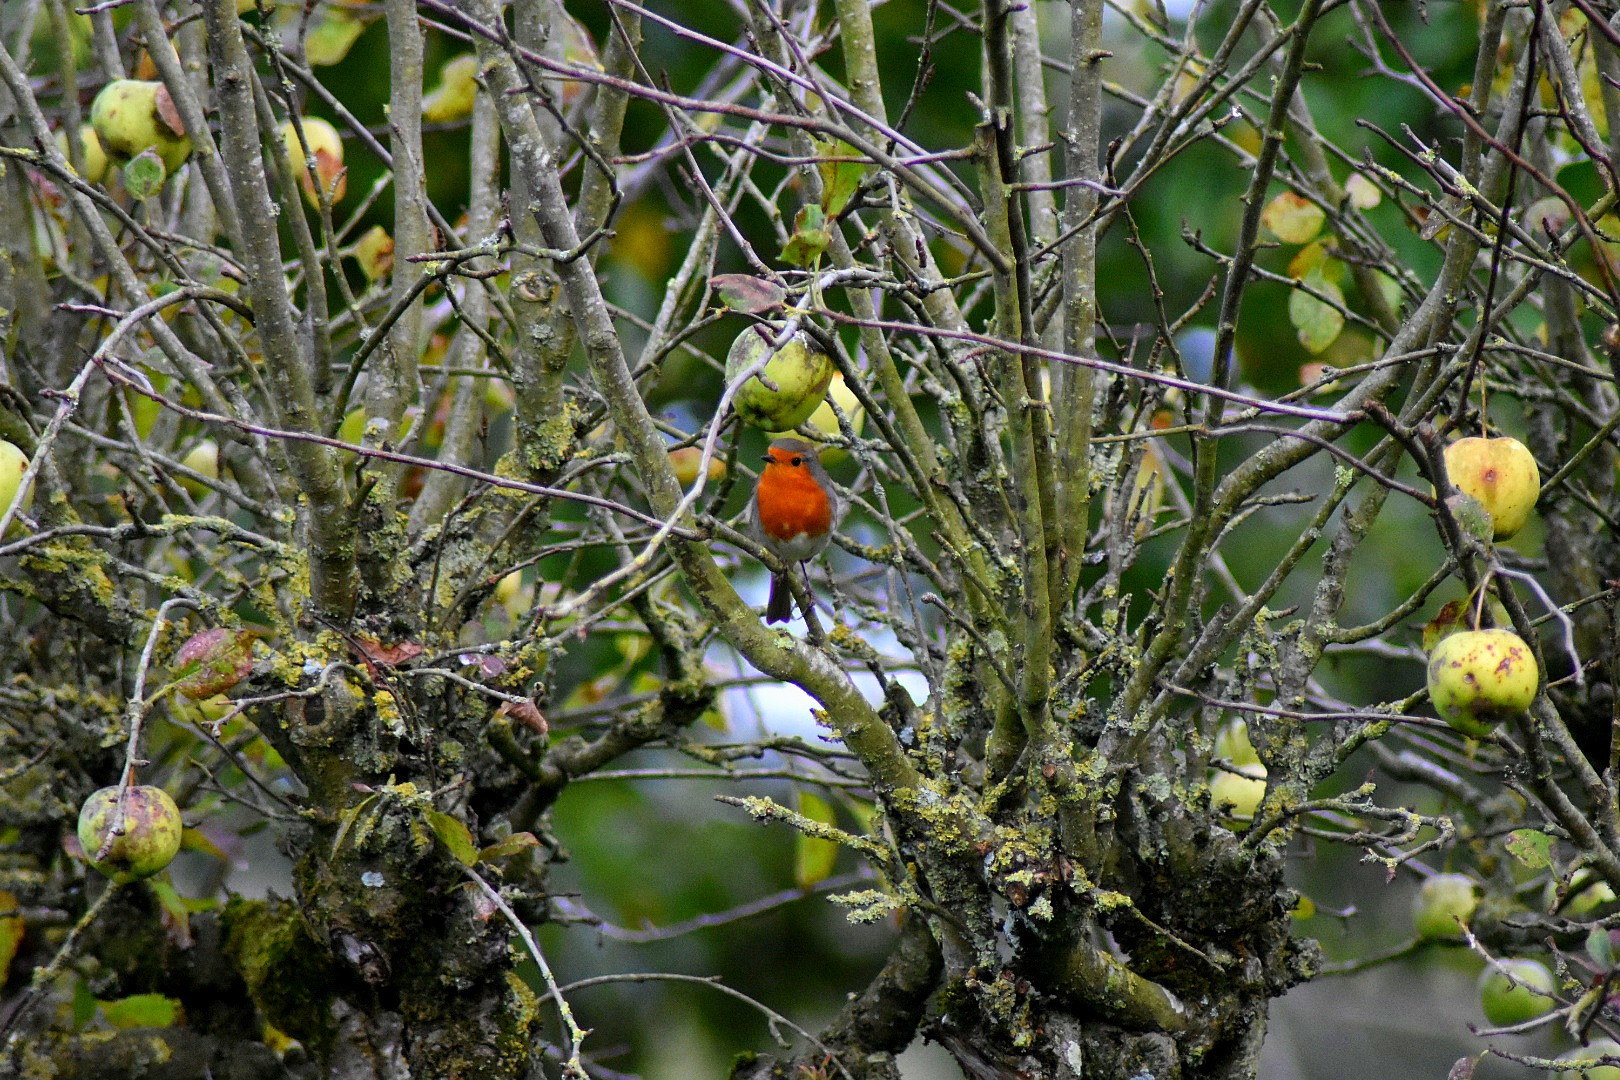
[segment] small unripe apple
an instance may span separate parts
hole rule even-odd
[[[1511,958],[1498,961],[1486,967],[1482,973],[1478,985],[1483,1013],[1490,1023],[1499,1027],[1519,1024],[1547,1014],[1556,1004],[1551,995],[1557,986],[1553,976],[1545,965],[1533,959]]]
[[[821,404],[835,369],[831,357],[817,349],[807,334],[798,332],[772,356],[770,348],[777,334],[769,325],[749,326],[740,333],[729,350],[726,365],[727,383],[734,382],[745,370],[769,356],[762,375],[777,389],[771,389],[757,374],[742,385],[733,396],[733,406],[745,422],[769,432],[791,430],[809,418]]]
[[[1415,897],[1413,909],[1414,927],[1419,938],[1426,940],[1461,940],[1464,934],[1459,923],[1467,924],[1478,905],[1478,894],[1472,880],[1465,875],[1453,873],[1435,874],[1424,881]]]
[[[315,116],[304,116],[299,122],[315,163],[314,170],[322,191],[329,192],[332,204],[341,200],[346,190],[346,172],[344,168],[344,147],[340,134],[330,122]],[[282,125],[281,134],[290,162],[307,201],[313,207],[319,208],[319,193],[306,165],[308,161],[294,124],[290,121]]]
[[[842,372],[835,372],[827,388],[825,398],[808,419],[807,425],[812,431],[812,439],[819,444],[841,437],[841,429],[832,403],[835,402],[848,418],[853,431],[858,437],[864,425],[864,411],[854,391],[848,387]],[[833,465],[847,458],[849,452],[839,447],[823,446],[819,452],[824,464]],[[771,434],[771,439],[797,436],[797,431],[787,430]]]
[[[4,514],[14,500],[29,462],[28,455],[14,444],[0,439],[0,515]],[[23,499],[19,510],[25,512],[32,506],[33,490],[31,486]]]
[[[1240,767],[1237,772],[1216,769],[1210,780],[1211,803],[1216,808],[1229,807],[1232,818],[1251,820],[1265,795],[1267,771],[1263,765],[1255,763]]]
[[[697,480],[702,457],[702,447],[688,446],[669,451],[668,457],[678,482],[684,488],[688,488]],[[710,460],[707,472],[707,481],[712,482],[718,481],[726,475],[727,467],[724,460],[717,454]]]
[[[117,790],[115,786],[97,790],[83,803],[78,820],[77,834],[86,858],[93,867],[115,882],[123,883],[151,876],[167,867],[179,850],[183,826],[180,811],[170,796],[160,788],[151,786],[130,786],[125,795],[121,834],[115,836],[115,816],[117,808]],[[104,844],[108,848],[104,857],[99,858]]]
[[[1498,724],[1525,711],[1534,699],[1539,682],[1539,670],[1531,650],[1521,638],[1506,629],[1460,631],[1441,640],[1430,654],[1427,672],[1428,691],[1437,714],[1455,729],[1476,738],[1487,737]]]
[[[1561,1054],[1555,1061],[1572,1064],[1597,1061],[1606,1057],[1620,1059],[1620,1045],[1609,1039],[1596,1039],[1584,1047],[1579,1047]],[[1549,1080],[1620,1080],[1620,1065],[1601,1065],[1577,1070],[1555,1070],[1548,1073]]]
[[[1525,524],[1540,495],[1540,476],[1535,460],[1524,444],[1513,438],[1488,438],[1471,437],[1458,440],[1446,448],[1444,455],[1449,481],[1460,491],[1478,500],[1491,517],[1495,539],[1511,538]]]
[[[181,463],[185,467],[210,479],[215,480],[219,479],[219,447],[212,439],[205,439],[200,442],[186,454]],[[197,480],[182,476],[179,483],[195,498],[202,498],[211,490],[209,486]]]
[[[1592,913],[1595,909],[1616,899],[1616,895],[1608,883],[1597,876],[1589,869],[1581,869],[1574,874],[1568,886],[1562,893],[1563,899],[1560,905],[1560,881],[1549,881],[1544,891],[1544,909],[1572,918],[1581,918]]]
[[[192,153],[192,145],[166,88],[161,82],[121,79],[107,84],[92,103],[90,120],[102,147],[110,159],[123,163],[149,149],[157,153],[168,172],[173,173]]]

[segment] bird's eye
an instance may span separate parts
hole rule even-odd
[[[791,465],[796,467],[802,465],[803,461],[802,457],[794,456],[791,460]]]

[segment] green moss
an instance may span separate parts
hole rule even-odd
[[[335,997],[332,990],[340,978],[323,949],[310,937],[297,910],[292,905],[233,899],[227,905],[221,917],[225,951],[245,981],[253,1002],[273,1026],[297,1039],[319,1059],[325,1060],[331,1049],[336,1032],[331,1010]]]

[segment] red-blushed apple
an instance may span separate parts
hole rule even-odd
[[[118,795],[116,786],[102,788],[92,794],[81,807],[77,828],[78,838],[89,864],[116,883],[125,883],[154,875],[167,867],[179,850],[183,827],[180,811],[170,796],[159,787],[139,785],[130,787],[125,794],[121,830],[115,827]]]
[[[1517,439],[1469,437],[1459,440],[1446,448],[1444,457],[1449,481],[1460,491],[1478,500],[1490,516],[1496,540],[1507,539],[1522,529],[1540,496],[1539,470],[1529,450]]]

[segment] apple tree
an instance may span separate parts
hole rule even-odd
[[[935,1043],[970,1077],[1254,1077],[1274,999],[1306,980],[1442,951],[1475,958],[1488,1003],[1459,1066],[1613,1050],[1614,890],[1620,889],[1619,543],[1620,7],[1612,0],[1157,0],[637,3],[627,0],[0,1],[0,839],[0,1074],[39,1076],[601,1077],[672,1074],[703,1009],[734,1077],[897,1077],[908,1046]],[[747,505],[769,441],[791,431],[815,444],[851,507],[824,559],[784,567],[749,529]],[[1329,957],[1315,941],[1361,897],[1393,889],[1424,899],[1394,950]],[[799,618],[767,625],[761,584],[785,571]]]

